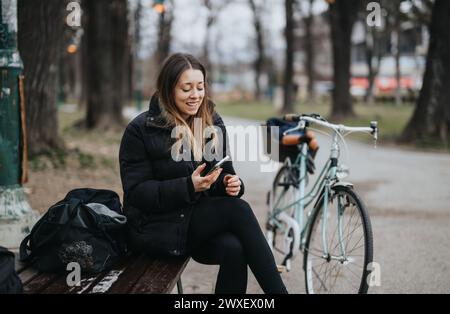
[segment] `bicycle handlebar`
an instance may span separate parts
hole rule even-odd
[[[340,133],[347,132],[370,132],[373,136],[376,141],[378,138],[378,130],[377,121],[370,121],[370,127],[348,127],[344,125],[340,124],[334,124],[330,123],[318,114],[312,114],[308,115],[304,114],[300,115],[296,114],[286,114],[284,117],[285,120],[291,122],[300,122],[295,128],[285,131],[284,134],[291,132],[296,130],[303,129],[307,126],[304,122],[314,123],[333,130]]]

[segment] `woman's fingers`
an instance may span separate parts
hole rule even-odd
[[[238,176],[236,175],[232,176],[230,176],[226,181],[226,185],[227,187],[230,186],[236,187],[241,185],[241,182]]]
[[[203,178],[202,184],[205,189],[209,189],[211,185],[215,182],[222,171],[222,168],[218,168],[220,169],[216,170],[211,174]]]
[[[205,169],[206,165],[206,163],[201,164],[203,165],[198,166],[195,170],[193,174],[196,176],[200,176],[202,171]]]
[[[240,187],[241,185],[241,181],[239,180],[237,181],[235,181],[227,184],[227,187]]]
[[[228,195],[233,196],[237,196],[239,194],[239,190],[237,191],[230,191],[228,190],[226,191]]]

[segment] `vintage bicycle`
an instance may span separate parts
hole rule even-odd
[[[343,138],[351,133],[359,132],[372,134],[376,142],[378,135],[377,121],[371,122],[369,127],[350,127],[340,124],[332,124],[318,114],[304,115],[289,114],[285,116],[285,120],[298,123],[296,126],[284,132],[283,136],[290,137],[288,142],[296,144],[298,154],[293,161],[288,156],[276,175],[271,189],[268,194],[268,204],[269,208],[266,226],[266,238],[279,264],[280,271],[290,271],[293,263],[299,252],[303,252],[303,266],[307,293],[367,293],[373,255],[373,238],[369,213],[360,196],[356,193],[353,184],[342,180],[348,175],[348,169],[340,163],[341,144],[345,142]],[[316,179],[308,185],[312,187],[307,190],[307,182],[310,178],[307,169],[309,147],[305,136],[289,134],[298,130],[306,132],[311,125],[317,125],[332,131],[330,155]]]

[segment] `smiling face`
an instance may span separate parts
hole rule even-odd
[[[204,77],[202,72],[200,70],[192,69],[188,69],[182,73],[175,87],[174,96],[175,104],[181,115],[185,120],[190,116],[196,115],[199,109],[205,95]]]

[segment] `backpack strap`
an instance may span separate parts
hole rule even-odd
[[[31,234],[29,234],[23,239],[20,245],[20,261],[23,262],[27,263],[28,262],[32,259],[32,256],[29,245],[28,244]],[[29,252],[30,250],[30,254]]]

